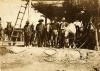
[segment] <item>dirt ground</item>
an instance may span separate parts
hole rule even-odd
[[[6,47],[0,47],[0,52],[5,52],[0,55],[0,71],[100,71],[100,51],[96,51],[84,49],[72,49],[70,48],[60,49],[44,47],[39,48],[37,47],[19,47],[15,46],[9,47],[4,46]]]

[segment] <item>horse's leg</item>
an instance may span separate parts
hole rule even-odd
[[[70,41],[68,37],[69,32],[67,31],[65,31],[64,36],[64,47],[69,47],[70,45]]]
[[[71,38],[69,38],[69,43],[68,41],[69,46],[68,44],[69,48],[73,48],[73,39]]]
[[[64,48],[67,47],[69,47],[69,39],[67,38],[65,38],[64,44]]]
[[[64,46],[63,46],[66,42],[65,38],[63,41],[63,37],[64,38],[61,33],[60,38],[60,48],[64,48]],[[64,44],[62,43],[65,42]]]
[[[57,47],[57,36],[55,34],[54,41],[54,47]]]
[[[75,45],[76,38],[76,34],[74,34],[73,44],[73,48],[76,48],[76,43]]]
[[[53,35],[51,35],[51,47],[53,47]]]

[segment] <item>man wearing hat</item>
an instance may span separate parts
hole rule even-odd
[[[35,33],[34,26],[33,22],[30,26],[31,34],[30,45],[34,46],[35,38]]]
[[[51,24],[52,29],[50,30],[52,30],[51,35],[51,46],[53,47],[57,47],[58,43],[58,36],[59,24],[57,20],[57,17],[56,20],[52,21]]]
[[[64,47],[64,40],[65,40],[64,36],[65,32],[64,33],[66,25],[67,24],[68,25],[65,20],[65,18],[62,18],[60,26],[59,37],[59,46],[60,48]]]
[[[36,25],[36,29],[37,37],[38,47],[42,47],[44,39],[45,35],[44,37],[44,29],[45,27],[43,23],[42,24],[43,20],[44,19],[41,19],[37,22],[40,22]]]
[[[24,27],[24,44],[25,46],[29,46],[30,45],[31,33],[30,25],[28,24],[30,24],[29,21],[26,21],[26,23]]]

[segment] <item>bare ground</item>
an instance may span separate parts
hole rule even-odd
[[[1,49],[0,52],[5,51],[6,53],[2,55],[0,55],[0,71],[100,71],[100,53],[99,51],[95,51],[84,49],[67,49],[69,48],[62,49],[48,48],[44,47],[46,48],[30,47],[21,47],[13,46],[15,47],[1,47],[0,49]],[[2,50],[1,48],[2,48],[4,49]]]

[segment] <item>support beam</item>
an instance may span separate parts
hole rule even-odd
[[[96,41],[96,45],[95,49],[98,51],[100,49],[99,46],[98,37],[98,33],[97,29],[95,29],[95,33]]]
[[[28,20],[30,23],[31,19],[31,12],[30,14],[31,6],[31,0],[29,0],[28,7]]]
[[[98,30],[93,24],[92,22],[91,26],[92,25],[95,31],[95,37],[96,41],[95,39],[96,43],[95,50],[98,50],[96,51],[100,50],[99,46],[98,35]]]

